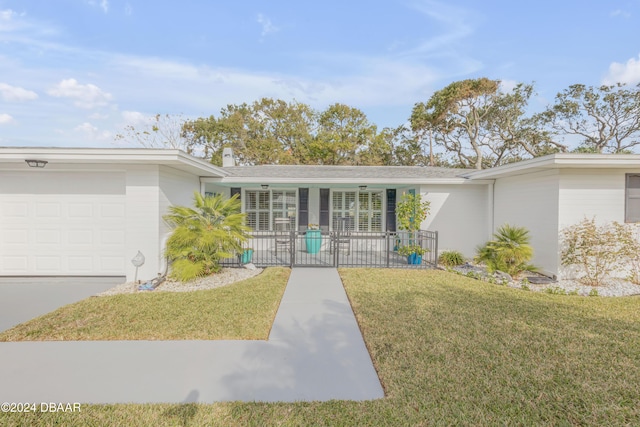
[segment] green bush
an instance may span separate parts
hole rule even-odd
[[[465,258],[463,254],[458,251],[443,251],[438,258],[438,262],[443,265],[450,267],[460,265],[465,263]]]
[[[509,224],[505,224],[496,231],[493,239],[477,249],[476,261],[485,263],[489,272],[494,272],[497,270],[505,272],[512,276],[516,276],[524,271],[535,271],[537,268],[529,263],[533,255],[533,249],[530,245],[529,231],[523,227],[510,226]]]
[[[242,252],[242,244],[246,239],[249,228],[244,225],[245,215],[240,212],[240,203],[235,196],[230,199],[226,199],[221,195],[210,197],[204,197],[196,191],[194,197],[194,208],[179,206],[173,206],[168,209],[170,213],[164,216],[165,221],[173,228],[173,232],[167,242],[165,253],[171,262],[171,277],[184,281],[190,280],[217,272],[220,268],[219,259],[232,257]]]

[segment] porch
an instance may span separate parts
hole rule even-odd
[[[431,231],[420,231],[410,235],[405,232],[356,232],[308,230],[279,232],[275,231],[253,232],[251,239],[244,244],[245,252],[239,257],[224,260],[220,263],[225,266],[239,266],[250,262],[259,267],[275,266],[342,267],[409,268],[434,268],[437,264],[438,233]],[[425,251],[424,255],[409,257],[398,254],[398,250],[407,245],[418,246]]]

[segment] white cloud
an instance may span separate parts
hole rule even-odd
[[[47,92],[50,96],[73,99],[75,100],[74,104],[79,107],[89,109],[107,105],[112,98],[111,94],[103,91],[98,87],[92,84],[83,85],[79,83],[74,79],[64,79],[53,88]]]
[[[121,115],[124,120],[127,124],[131,124],[134,125],[148,122],[152,118],[142,113],[135,111],[122,111]]]
[[[109,115],[107,114],[97,113],[97,112],[90,115],[89,118],[93,120],[104,120],[109,118]]]
[[[279,31],[279,28],[274,25],[273,24],[269,18],[264,15],[260,13],[257,18],[257,22],[261,25],[262,29],[261,35],[263,38],[268,35],[275,32]]]
[[[98,6],[102,9],[104,13],[108,13],[109,7],[109,1],[107,0],[99,0],[101,1],[93,0],[88,0],[88,4],[92,6]]]
[[[518,82],[514,80],[506,79],[502,79],[500,82],[500,88],[503,92],[507,93],[513,91],[518,84]]]
[[[633,84],[640,83],[640,54],[637,59],[635,58],[631,58],[624,64],[614,62],[609,66],[609,70],[606,76],[603,78],[602,83],[608,85],[619,83]]]
[[[631,17],[631,14],[628,12],[620,9],[616,9],[616,10],[610,12],[610,17],[616,17],[621,16],[619,17],[627,18]]]
[[[0,116],[0,125],[10,124],[15,122],[15,119],[10,115],[5,113],[1,113]]]
[[[74,129],[75,132],[82,134],[87,138],[93,141],[106,141],[112,139],[113,137],[112,133],[108,131],[104,130],[100,130],[89,122],[85,122],[80,125],[76,126]]]
[[[20,87],[14,86],[4,83],[0,83],[0,95],[4,100],[8,102],[12,102],[17,101],[17,102],[33,100],[38,98],[38,95],[34,92]]]

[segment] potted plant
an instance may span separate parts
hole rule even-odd
[[[405,244],[398,247],[398,253],[407,257],[409,264],[421,264],[422,256],[428,251],[416,242],[417,233],[420,229],[421,224],[426,218],[430,209],[430,203],[427,201],[422,201],[422,195],[413,193],[404,194],[396,206],[396,216],[399,230],[407,231],[408,240]]]
[[[429,250],[424,248],[419,245],[415,244],[410,244],[402,246],[398,249],[398,253],[403,256],[406,256],[408,264],[416,265],[421,264],[422,260],[422,256]]]
[[[254,252],[253,248],[245,248],[240,256],[240,263],[242,264],[246,264],[251,263],[252,259],[253,252]]]
[[[321,247],[322,240],[321,231],[318,224],[309,224],[305,236],[305,240],[307,252],[311,254],[315,254],[319,252]]]

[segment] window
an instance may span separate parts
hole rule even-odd
[[[632,223],[640,222],[640,174],[626,174],[626,192],[625,215],[625,222]]]
[[[351,230],[366,231],[382,231],[382,192],[333,191],[332,196],[332,229],[337,230],[344,229],[340,221],[346,221],[345,225],[347,229]]]
[[[290,218],[290,230],[295,229],[297,212],[296,195],[296,191],[273,191],[247,190],[245,193],[245,203],[246,223],[253,231],[267,231],[275,229],[274,222],[275,218]]]

